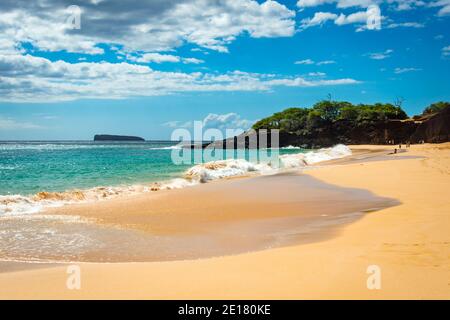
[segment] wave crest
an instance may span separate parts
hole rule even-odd
[[[338,145],[331,148],[326,148],[311,152],[283,155],[279,156],[280,167],[276,168],[269,163],[255,163],[242,159],[232,159],[215,161],[197,165],[192,167],[186,171],[183,178],[179,178],[166,182],[156,182],[149,185],[139,185],[108,187],[97,187],[85,190],[76,190],[61,192],[51,192],[43,191],[29,197],[21,195],[14,195],[0,196],[0,216],[5,215],[9,216],[36,213],[41,211],[46,208],[62,206],[67,204],[101,200],[113,198],[121,195],[136,194],[147,192],[184,188],[206,182],[230,177],[243,176],[250,174],[271,174],[279,172],[280,169],[288,169],[303,168],[324,161],[341,158],[352,154],[350,148],[344,145]]]

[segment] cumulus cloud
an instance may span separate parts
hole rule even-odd
[[[366,23],[368,18],[367,12],[365,11],[360,11],[347,15],[341,14],[334,21],[336,25],[343,25],[357,23]]]
[[[219,0],[215,1],[203,0],[145,0],[126,2],[121,0],[101,1],[80,0],[76,3],[81,9],[81,29],[71,30],[66,22],[69,15],[67,8],[75,3],[70,0],[37,0],[32,2],[25,0],[3,0],[0,4],[0,40],[7,38],[15,43],[25,41],[30,42],[36,47],[42,50],[53,51],[63,50],[91,54],[100,54],[104,51],[96,45],[100,43],[119,43],[128,51],[158,52],[173,49],[187,42],[206,48],[227,53],[227,45],[244,32],[253,38],[293,36],[295,30],[295,12],[278,2],[269,0],[262,3],[252,0]]]
[[[326,4],[334,4],[339,9],[351,8],[352,7],[368,8],[372,5],[387,7],[392,10],[401,11],[411,10],[419,8],[425,8],[430,7],[439,9],[437,13],[438,16],[445,16],[450,15],[450,0],[434,0],[430,1],[416,0],[298,0],[297,5],[301,9],[320,6]],[[321,25],[330,20],[334,21],[336,25],[342,25],[354,23],[365,23],[367,20],[367,15],[365,11],[360,11],[346,15],[341,13],[336,17],[334,17],[335,13],[327,12],[317,12],[318,15],[308,19],[303,19],[302,23],[302,27],[305,28],[313,26]],[[393,22],[386,27],[390,28],[405,27],[420,28],[424,26],[423,23],[417,22]],[[364,27],[359,27],[357,31],[367,30]]]
[[[182,61],[185,64],[200,64],[204,63],[204,60],[199,59],[195,58],[183,58]]]
[[[412,67],[406,68],[401,68],[397,67],[396,69],[395,67],[394,73],[397,74],[401,74],[409,72],[414,72],[419,71],[422,69]]]
[[[233,129],[240,129],[244,131],[250,128],[254,121],[243,119],[240,115],[236,113],[218,114],[210,113],[204,118],[203,123],[203,128],[206,129],[211,128],[215,128],[220,130]]]
[[[145,65],[138,65],[125,62],[119,63],[102,62],[98,63],[88,62],[70,63],[63,61],[51,61],[47,59],[30,55],[13,54],[5,55],[0,55],[0,101],[33,101],[37,102],[71,100],[82,98],[103,98],[112,99],[133,96],[144,96],[165,95],[179,92],[198,91],[269,91],[275,86],[295,86],[304,87],[349,84],[358,83],[352,79],[339,79],[315,81],[307,81],[299,77],[285,77],[277,75],[270,75],[238,71],[228,72],[223,74],[194,72],[194,73],[157,71]]]
[[[438,8],[439,10],[437,14],[439,16],[445,16],[450,14],[450,0],[433,0],[429,1],[419,0],[385,0],[388,4],[392,4],[396,10],[401,11],[416,9],[421,7],[425,7]]]
[[[180,61],[180,57],[172,55],[167,54],[153,53],[146,53],[142,55],[138,57],[137,57],[130,55],[126,56],[129,60],[138,62],[143,63],[150,63],[155,62],[153,63],[174,62],[178,62]]]
[[[435,1],[432,1],[429,5],[429,6],[434,7],[439,7],[438,16],[445,16],[450,15],[450,0],[439,0]]]
[[[304,29],[309,28],[315,26],[320,26],[324,24],[329,21],[335,22],[333,23],[339,26],[351,24],[357,24],[362,25],[360,24],[366,25],[368,17],[367,11],[359,11],[348,15],[342,13],[339,15],[329,12],[316,12],[312,18],[306,18],[301,21],[301,28]]]
[[[316,12],[312,18],[307,18],[302,20],[301,23],[302,28],[304,29],[315,26],[322,25],[328,21],[334,21],[339,17],[336,14],[328,12]]]
[[[421,0],[387,0],[387,3],[392,5],[393,8],[398,11],[405,11],[414,9],[418,7],[426,6],[426,2]]]
[[[366,7],[370,6],[370,5],[378,2],[379,1],[369,0],[300,0],[297,2],[297,6],[301,8],[309,7],[313,7],[325,4],[335,3],[338,8],[360,7]]]
[[[393,50],[392,49],[388,49],[383,52],[370,53],[366,55],[368,55],[370,59],[377,60],[383,60],[390,57],[393,52]]]
[[[372,5],[380,5],[385,4],[389,5],[393,9],[399,11],[403,11],[415,9],[421,7],[429,6],[436,7],[444,7],[441,10],[445,8],[449,4],[449,0],[434,0],[430,1],[418,0],[297,0],[297,6],[301,8],[314,7],[326,4],[335,4],[337,8],[342,8],[359,7],[366,8]]]
[[[228,136],[232,136],[237,135],[249,129],[256,121],[243,118],[239,114],[232,112],[233,113],[221,114],[209,113],[201,122],[202,126],[202,130],[215,129],[222,131],[222,133]],[[174,120],[161,124],[164,126],[174,129],[182,128],[191,129],[194,127],[194,121],[182,121]]]
[[[168,62],[169,63],[176,63],[181,62],[185,64],[199,64],[204,63],[204,60],[199,59],[195,58],[186,58],[173,55],[169,54],[151,53],[147,53],[140,55],[136,55],[128,54],[126,58],[130,61],[141,63],[155,63],[159,64]]]

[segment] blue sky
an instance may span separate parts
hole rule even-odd
[[[450,1],[390,0],[316,0],[282,1],[225,0],[217,1],[196,0],[180,1],[86,1],[8,1],[0,3],[0,139],[91,139],[95,133],[105,133],[139,135],[149,139],[169,139],[173,129],[181,127],[189,128],[193,120],[200,120],[208,127],[245,129],[256,120],[288,107],[297,106],[308,107],[331,94],[332,98],[357,103],[392,102],[401,96],[404,100],[404,109],[411,115],[419,113],[431,102],[450,99],[450,36]],[[371,29],[367,22],[368,11],[374,4],[380,11],[380,28]],[[81,25],[76,25],[79,9]]]

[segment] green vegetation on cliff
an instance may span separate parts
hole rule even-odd
[[[432,104],[426,108],[423,112],[423,115],[426,115],[436,113],[441,111],[447,107],[449,107],[450,106],[450,102],[444,102],[440,101],[442,102],[437,102]]]
[[[364,104],[354,105],[348,102],[331,101],[325,100],[317,103],[311,108],[290,108],[272,115],[259,121],[253,125],[253,129],[278,129],[282,132],[288,132],[303,135],[317,131],[329,126],[336,122],[345,122],[349,125],[359,127],[396,119],[401,120],[408,118],[406,114],[400,107],[389,104],[383,104],[379,103],[372,105],[368,105]]]

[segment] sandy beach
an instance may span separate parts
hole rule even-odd
[[[231,179],[179,190],[163,191],[93,204],[81,204],[50,210],[47,214],[72,215],[93,219],[101,226],[117,226],[160,237],[175,236],[190,250],[169,251],[159,257],[148,257],[167,261],[101,263],[77,262],[81,269],[81,290],[67,290],[67,264],[47,264],[41,265],[6,262],[0,262],[0,299],[98,299],[331,299],[450,299],[450,203],[449,199],[450,143],[431,145],[414,145],[404,153],[392,154],[393,146],[352,146],[353,156],[346,159],[331,161],[298,173],[292,172],[278,175]],[[381,271],[381,290],[367,289],[367,267],[377,265]],[[99,253],[94,252],[85,259],[95,261]],[[318,223],[320,216],[328,223]]]

